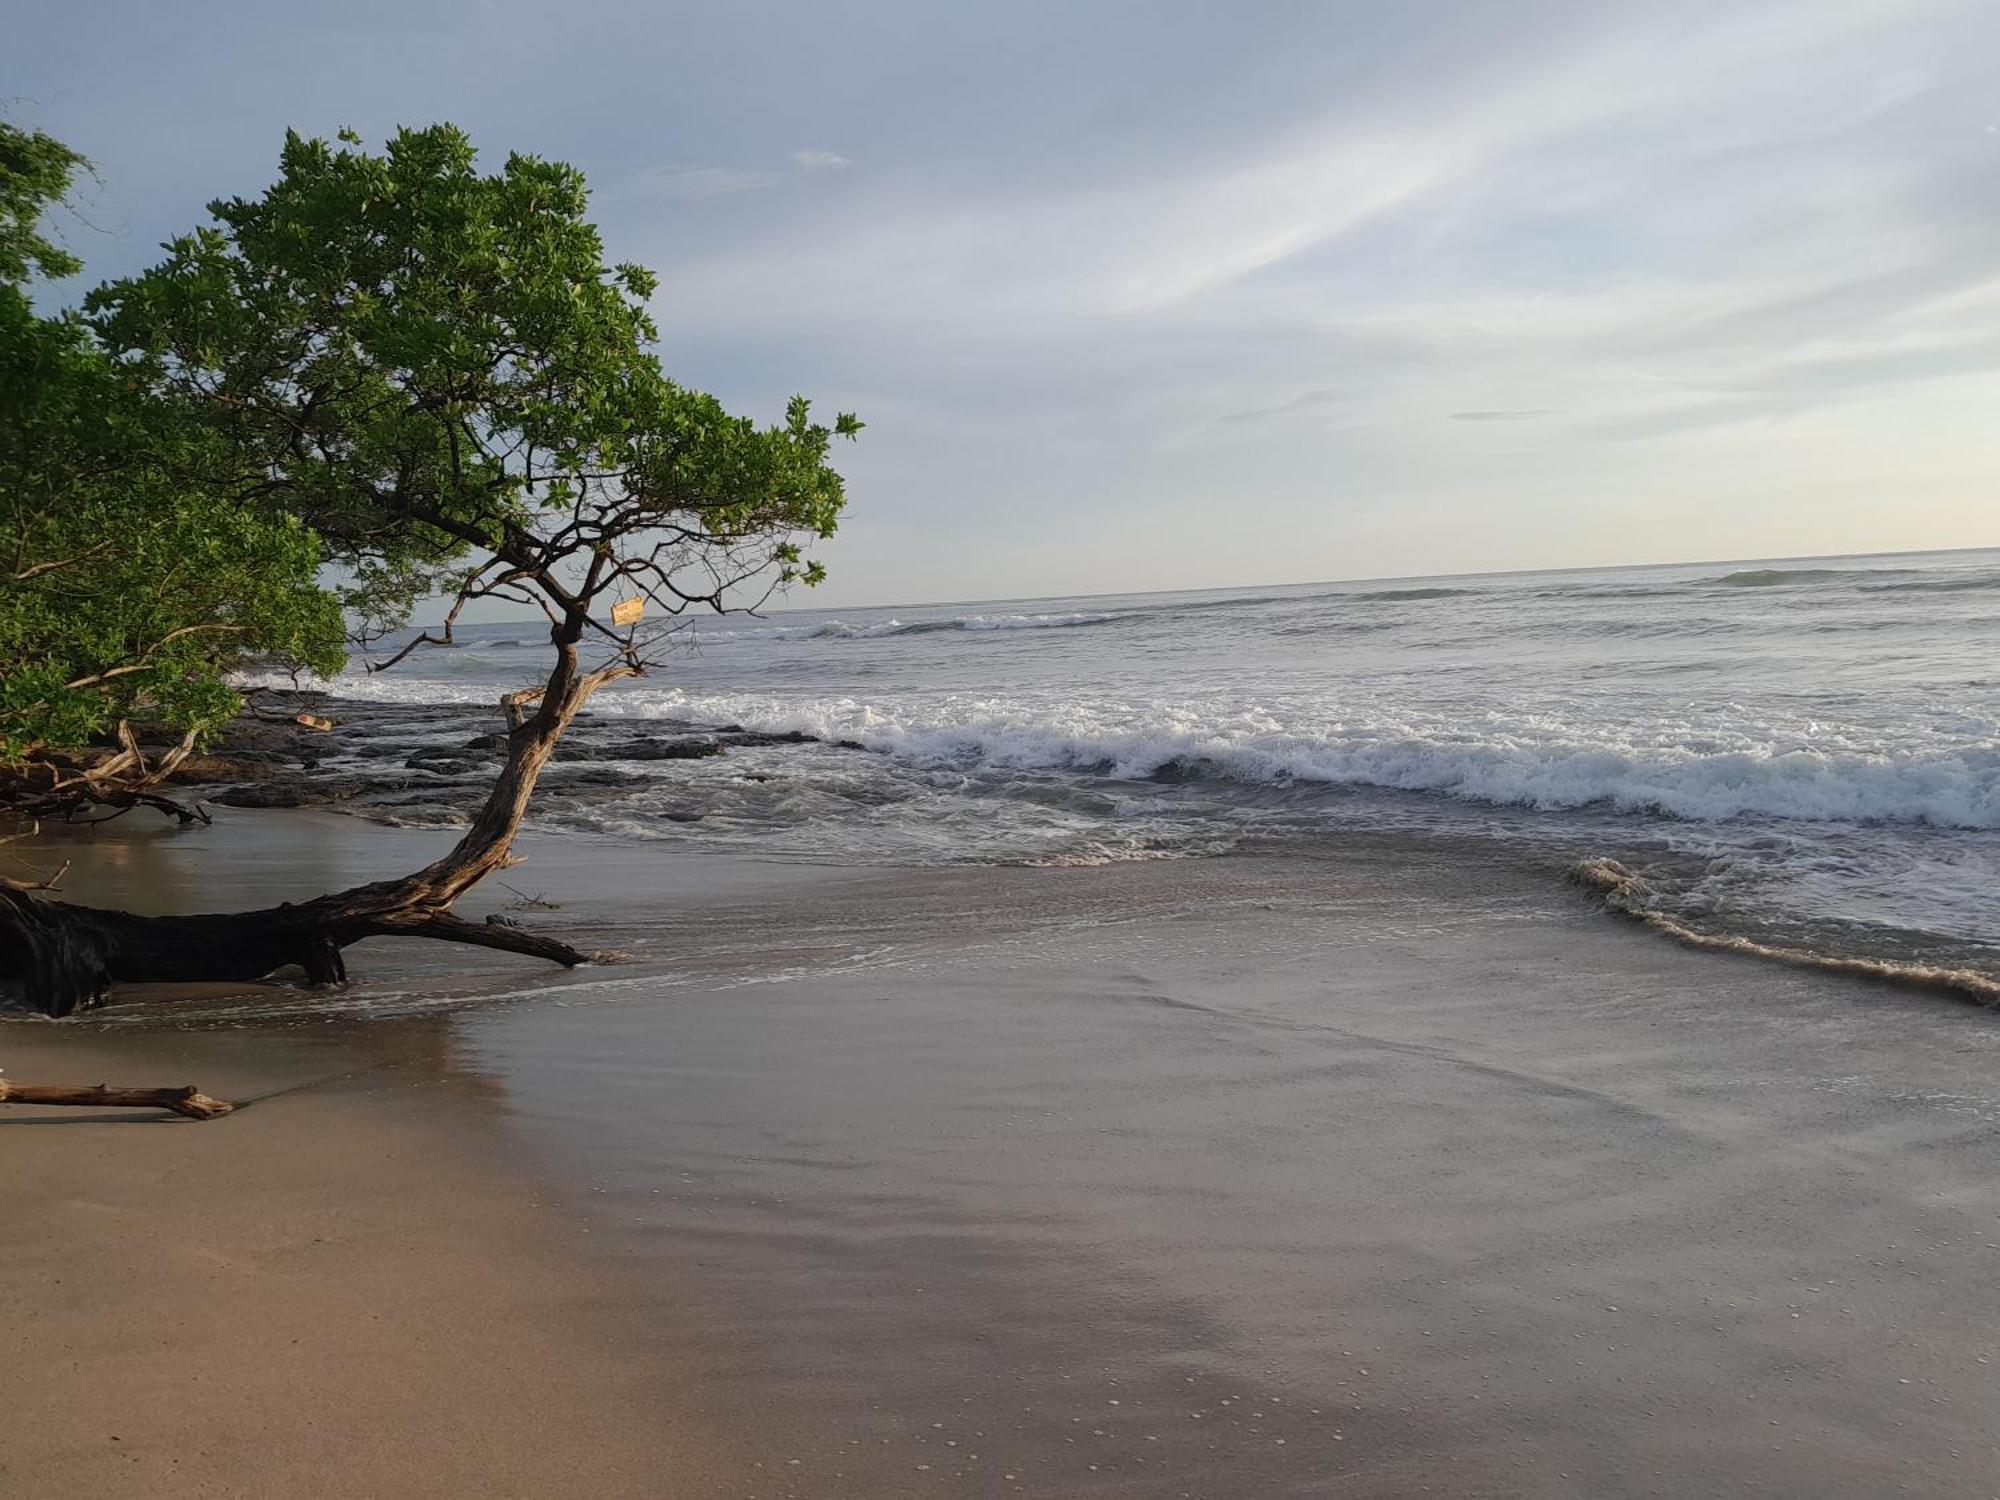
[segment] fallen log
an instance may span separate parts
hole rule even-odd
[[[468,921],[449,912],[432,881],[415,876],[261,911],[176,916],[145,916],[42,899],[0,883],[0,977],[18,980],[27,1006],[58,1019],[100,1003],[115,982],[250,982],[295,965],[312,984],[335,984],[347,979],[341,949],[366,937],[415,937],[470,944],[576,966],[591,962],[594,955],[547,936],[500,923]]]
[[[483,877],[518,863],[510,851],[538,777],[585,701],[604,683],[640,673],[637,661],[620,661],[587,673],[580,669],[577,642],[590,620],[579,605],[552,632],[558,659],[545,686],[509,694],[500,701],[508,722],[507,756],[485,803],[457,844],[441,858],[409,876],[370,883],[298,903],[242,912],[155,916],[95,908],[48,898],[53,880],[24,881],[0,877],[0,981],[16,982],[27,1007],[58,1019],[102,1003],[114,983],[254,981],[286,968],[298,967],[311,985],[345,982],[344,948],[370,937],[420,938],[474,945],[576,967],[599,956],[510,923],[467,921],[450,908]]]
[[[21,1104],[55,1106],[161,1108],[197,1120],[208,1120],[233,1111],[234,1104],[201,1094],[194,1086],[150,1088],[115,1088],[107,1085],[77,1086],[23,1084],[0,1079],[0,1104]]]

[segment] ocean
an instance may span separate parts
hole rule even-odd
[[[1647,904],[1690,930],[1814,952],[2000,972],[2000,550],[1560,571],[709,617],[677,622],[669,661],[650,677],[608,687],[591,705],[592,724],[640,735],[722,724],[809,737],[696,760],[610,762],[617,784],[543,799],[536,827],[832,865],[1079,865],[1311,849],[1361,839],[1405,839],[1421,857],[1447,859],[1470,842],[1544,864],[1614,858],[1645,880]],[[459,647],[421,651],[385,674],[353,668],[326,687],[340,699],[411,705],[484,705],[544,672],[548,643],[532,622],[462,627]],[[405,823],[450,823],[463,809],[415,795],[372,814]],[[454,720],[416,739],[443,745],[466,731]]]

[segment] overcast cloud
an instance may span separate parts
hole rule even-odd
[[[7,110],[86,151],[100,172],[67,236],[97,278],[134,269],[216,195],[253,192],[272,177],[280,134],[456,120],[496,159],[516,148],[572,160],[589,173],[613,256],[654,266],[669,369],[762,416],[796,389],[871,423],[848,463],[853,503],[824,603],[966,598],[2000,542],[2000,6],[1963,0],[1513,3],[652,5],[636,3],[100,4],[71,0],[14,16],[0,77]]]

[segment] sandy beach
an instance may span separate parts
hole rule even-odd
[[[0,61],[0,653],[0,1500],[1885,1500],[2000,1500],[2000,199],[2000,4],[1187,5],[825,6],[161,6],[27,6]]]
[[[1554,872],[1406,845],[1077,869],[831,870],[545,838],[510,883],[565,903],[528,917],[632,954],[634,962],[567,973],[426,944],[364,944],[340,995],[132,996],[85,1025],[10,1024],[0,1036],[10,1078],[196,1084],[255,1104],[215,1124],[13,1109],[0,1122],[10,1201],[0,1295],[26,1378],[0,1468],[9,1491],[424,1494],[760,1495],[1989,1495],[2000,1478],[1990,1418],[2000,1391],[1993,1016],[1962,1003],[1678,949],[1607,917]],[[132,826],[78,850],[74,896],[220,905],[415,862],[440,837],[313,815],[243,813],[189,837]]]
[[[634,1327],[642,1299],[574,1248],[585,1231],[574,1212],[502,1160],[485,1126],[487,1115],[409,1033],[381,1052],[266,1034],[202,1033],[125,1040],[13,1026],[0,1044],[11,1077],[199,1077],[245,1104],[228,1135],[176,1129],[190,1122],[148,1113],[11,1108],[0,1122],[0,1171],[7,1185],[0,1309],[18,1371],[0,1450],[0,1493],[127,1496],[179,1492],[219,1496],[658,1495],[663,1474],[682,1484],[735,1469],[728,1440],[701,1416],[701,1396]]]

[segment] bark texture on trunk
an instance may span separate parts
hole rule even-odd
[[[535,785],[563,733],[597,687],[634,670],[620,665],[588,673],[578,670],[577,630],[557,628],[558,663],[543,688],[504,700],[509,723],[508,757],[481,810],[458,843],[443,858],[407,877],[363,885],[301,903],[238,913],[151,917],[51,900],[21,885],[0,882],[0,978],[19,980],[28,1006],[58,1018],[99,1003],[114,982],[248,981],[296,964],[314,984],[344,981],[343,948],[366,937],[420,937],[473,944],[576,966],[593,957],[561,941],[494,921],[474,923],[453,915],[450,907],[485,876],[512,863],[511,849]]]

